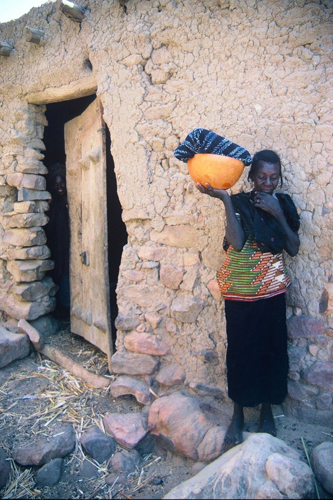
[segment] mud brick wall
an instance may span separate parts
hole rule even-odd
[[[223,306],[215,281],[215,273],[225,257],[221,249],[224,230],[224,214],[220,202],[201,195],[191,181],[186,166],[174,158],[173,151],[191,130],[198,126],[209,128],[248,148],[251,153],[264,148],[273,148],[282,158],[285,191],[293,197],[301,217],[301,250],[296,258],[287,260],[294,282],[288,295],[291,365],[291,389],[286,408],[299,411],[304,418],[312,418],[307,409],[324,418],[332,416],[333,275],[332,260],[333,240],[332,11],[330,1],[276,0],[130,0],[124,9],[117,1],[82,0],[81,5],[88,10],[81,24],[74,23],[60,12],[58,1],[33,10],[18,20],[0,25],[1,39],[14,47],[8,58],[2,55],[0,74],[2,93],[0,112],[1,156],[0,177],[1,241],[0,280],[3,321],[11,317],[33,319],[53,310],[55,289],[46,274],[52,265],[43,228],[49,195],[45,190],[43,158],[45,117],[45,107],[36,98],[51,89],[73,88],[80,81],[93,81],[104,108],[104,118],[110,130],[119,194],[129,238],[123,254],[118,285],[118,351],[113,357],[113,368],[116,373],[136,376],[147,382],[170,386],[183,382],[198,392],[220,395],[226,389],[225,362],[226,341]],[[23,34],[26,25],[46,32],[40,45],[25,42]],[[250,187],[245,174],[232,191]]]

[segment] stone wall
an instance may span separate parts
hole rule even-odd
[[[49,196],[45,189],[42,139],[46,124],[44,103],[86,94],[95,87],[104,107],[104,118],[110,130],[119,194],[129,238],[124,250],[118,285],[118,349],[111,363],[115,372],[133,375],[164,387],[185,381],[195,391],[221,396],[226,386],[224,359],[226,343],[223,305],[215,281],[215,273],[225,257],[221,248],[224,229],[224,213],[219,201],[202,196],[191,182],[186,166],[174,158],[173,151],[193,128],[200,126],[212,129],[249,149],[251,153],[264,148],[273,148],[282,157],[284,181],[283,189],[293,197],[301,216],[301,250],[295,259],[287,259],[294,282],[288,296],[290,322],[304,319],[296,339],[291,332],[290,349],[292,354],[290,408],[309,408],[332,415],[333,251],[332,68],[332,5],[330,1],[274,0],[130,0],[124,9],[117,1],[82,0],[81,5],[88,10],[81,24],[74,23],[59,11],[59,1],[34,9],[20,19],[0,26],[1,39],[14,47],[9,57],[1,56],[1,85],[3,93],[0,111],[1,155],[0,177],[1,225],[1,306],[4,321],[14,318],[34,319],[53,310],[55,288],[45,273],[52,267],[43,229]],[[44,30],[45,34],[39,45],[24,41],[24,28],[28,26]],[[245,173],[232,191],[249,188]],[[321,323],[321,334],[316,334],[312,321]]]

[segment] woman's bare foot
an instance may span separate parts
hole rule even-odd
[[[274,419],[272,412],[271,405],[267,403],[263,403],[261,407],[260,418],[260,423],[258,432],[267,433],[268,433],[275,437],[276,435],[276,429]]]
[[[242,443],[243,438],[242,429],[243,431],[244,420],[243,407],[234,402],[234,411],[231,422],[229,425],[225,435],[224,440],[222,447],[221,454],[225,453],[225,452],[234,447]]]

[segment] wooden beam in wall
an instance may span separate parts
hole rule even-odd
[[[32,104],[45,104],[57,102],[65,101],[87,96],[93,94],[97,89],[97,84],[95,79],[93,76],[89,76],[76,81],[72,82],[68,85],[63,86],[59,87],[51,87],[44,90],[40,92],[28,93],[26,96],[27,101]]]

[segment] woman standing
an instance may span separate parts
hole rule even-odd
[[[280,180],[282,184],[281,162],[279,156],[271,150],[264,150],[254,154],[249,176],[254,185],[252,191],[247,193],[242,192],[231,196],[224,190],[219,190],[196,183],[197,188],[203,193],[221,200],[225,206],[227,224],[224,245],[227,256],[216,276],[225,302],[228,347],[227,352],[227,368],[228,394],[234,403],[233,417],[225,436],[224,451],[242,442],[242,433],[244,421],[243,408],[261,405],[259,432],[266,432],[276,436],[276,430],[271,405],[281,405],[287,393],[288,362],[285,293],[291,282],[286,269],[282,253],[284,249],[290,256],[295,256],[299,249],[299,219],[295,205],[288,194],[274,194]]]

